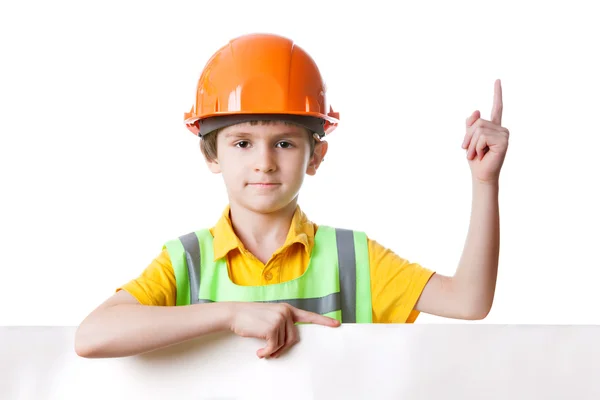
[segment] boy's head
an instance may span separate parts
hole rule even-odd
[[[196,101],[190,112],[185,114],[184,121],[190,131],[201,138],[201,149],[212,172],[223,174],[230,200],[260,212],[271,212],[295,201],[305,174],[314,175],[327,150],[327,143],[320,139],[335,129],[339,122],[339,115],[328,107],[324,82],[314,61],[305,51],[290,40],[277,35],[253,34],[234,39],[215,53],[207,63],[198,82]]]

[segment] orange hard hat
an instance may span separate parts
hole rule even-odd
[[[197,87],[195,103],[189,112],[184,114],[184,123],[191,132],[201,137],[210,132],[225,126],[237,123],[262,119],[274,119],[290,121],[305,126],[322,137],[335,129],[339,122],[339,113],[333,112],[327,101],[325,83],[316,64],[309,54],[291,40],[281,36],[270,34],[249,34],[234,39],[220,49],[210,58],[200,76]]]

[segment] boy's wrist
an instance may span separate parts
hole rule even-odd
[[[486,181],[478,179],[474,177],[472,179],[472,184],[481,187],[490,187],[495,188],[499,187],[499,180],[488,180]]]
[[[488,197],[493,196],[491,197],[497,198],[499,194],[499,181],[482,181],[474,179],[472,183],[473,193],[476,197]]]
[[[236,306],[235,308],[236,302],[220,302],[218,303],[214,303],[215,306],[217,306],[217,311],[216,309],[219,330],[231,330],[231,326],[232,326],[235,314]]]
[[[203,327],[211,332],[224,331],[230,330],[231,328],[235,313],[235,303],[231,302],[214,302],[216,303],[200,304],[191,306],[196,309],[197,313],[200,317],[195,319]]]

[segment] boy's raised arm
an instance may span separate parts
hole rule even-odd
[[[498,195],[499,191],[499,174],[504,161],[508,145],[509,131],[501,126],[502,111],[503,107],[501,85],[498,79],[495,83],[494,102],[491,115],[491,121],[481,120],[479,111],[475,111],[466,121],[467,130],[462,148],[466,150],[472,174],[472,205],[469,229],[463,252],[457,270],[453,277],[434,275],[427,284],[416,306],[417,310],[427,313],[451,318],[466,319],[484,319],[492,307],[496,284],[500,244]]]

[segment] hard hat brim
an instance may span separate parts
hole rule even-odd
[[[283,121],[293,123],[304,127],[310,131],[318,134],[320,138],[324,137],[326,133],[325,129],[326,125],[337,124],[337,120],[328,116],[327,121],[320,116],[304,115],[298,115],[285,113],[253,113],[251,114],[238,114],[218,115],[202,119],[198,121],[199,129],[199,136],[202,137],[216,130],[224,128],[232,125],[254,121]]]

